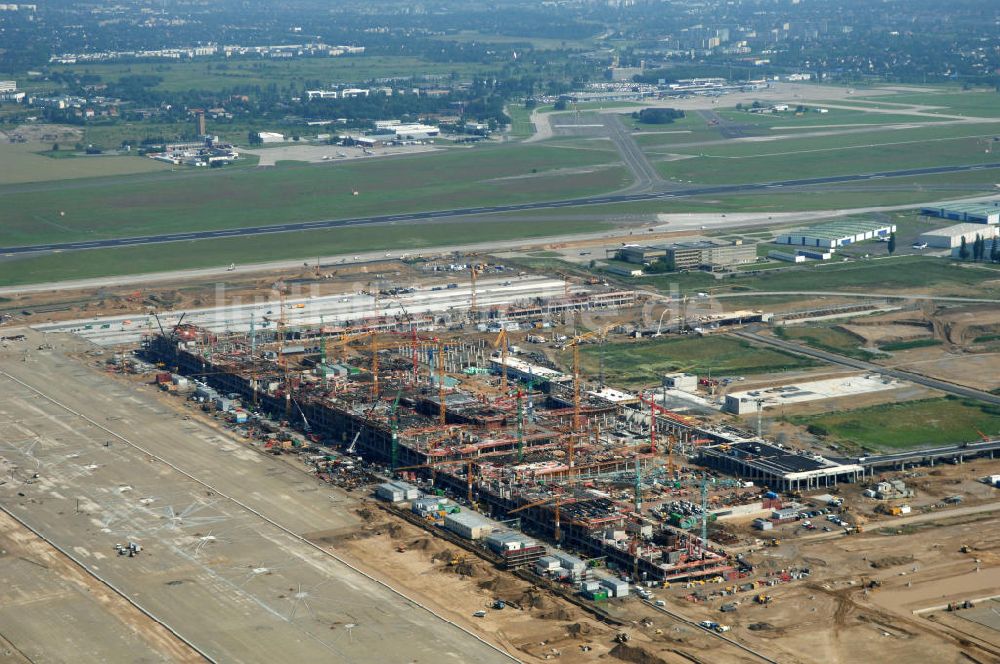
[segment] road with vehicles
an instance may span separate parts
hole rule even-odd
[[[224,239],[272,234],[374,225],[385,225],[456,218],[468,216],[597,205],[650,201],[664,201],[702,196],[773,191],[778,189],[840,184],[881,179],[968,172],[980,170],[1000,169],[1000,162],[907,169],[861,174],[796,179],[764,183],[700,186],[665,192],[633,193],[599,195],[552,201],[476,207],[341,219],[318,220],[229,229],[207,230],[118,238],[18,246],[0,247],[0,255],[43,254],[90,249],[128,247],[197,240]]]
[[[940,380],[912,372],[888,367],[805,346],[795,343],[746,331],[735,331],[734,335],[747,340],[772,346],[785,351],[856,369],[911,382],[957,396],[1000,405],[1000,396],[987,392]]]

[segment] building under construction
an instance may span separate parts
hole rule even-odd
[[[469,333],[450,340],[426,334],[433,318],[375,319],[350,330],[320,326],[292,331],[280,321],[277,329],[222,335],[191,325],[179,325],[147,338],[143,348],[149,358],[246,409],[299,428],[317,444],[336,447],[387,467],[399,477],[426,477],[495,518],[518,518],[525,530],[610,562],[652,581],[727,573],[731,570],[724,557],[708,548],[704,528],[701,536],[666,528],[642,514],[643,477],[662,470],[663,456],[656,448],[656,432],[671,428],[655,425],[651,438],[621,433],[622,426],[631,426],[624,412],[639,401],[615,390],[586,388],[576,367],[567,379],[532,382],[532,370],[508,372],[507,341]],[[635,487],[625,504],[611,487]],[[567,342],[575,350],[589,334]]]

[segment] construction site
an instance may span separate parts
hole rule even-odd
[[[523,530],[591,557],[606,557],[609,564],[654,582],[732,573],[735,567],[707,542],[705,518],[696,532],[666,528],[648,515],[670,501],[670,493],[694,493],[704,504],[710,483],[715,494],[715,479],[683,472],[679,460],[688,457],[696,445],[713,442],[719,435],[690,426],[691,419],[657,407],[660,424],[652,429],[641,411],[640,397],[583,379],[579,372],[578,346],[598,340],[620,321],[571,337],[557,334],[548,323],[576,312],[631,311],[636,303],[632,292],[599,292],[540,301],[534,305],[468,311],[467,332],[441,330],[439,316],[402,314],[354,320],[349,328],[335,325],[293,326],[285,320],[289,305],[281,301],[275,328],[222,334],[182,322],[145,338],[142,357],[164,369],[159,380],[175,386],[181,376],[196,399],[233,413],[234,420],[274,432],[296,428],[302,435],[282,441],[286,449],[299,445],[330,447],[383,466],[387,474],[447,491],[468,506],[496,519],[517,518]],[[535,332],[530,337],[555,339],[576,358],[572,374],[515,358],[511,331],[522,325]],[[318,462],[320,476],[334,474],[332,459]],[[533,557],[521,555],[510,566],[533,565]]]
[[[983,663],[1000,652],[989,608],[1000,587],[994,576],[995,538],[974,536],[977,522],[994,519],[997,439],[855,455],[766,434],[763,410],[841,398],[841,393],[915,390],[911,385],[820,367],[758,377],[750,383],[775,386],[732,392],[742,377],[687,374],[691,359],[677,356],[656,383],[625,387],[614,379],[605,348],[647,351],[658,343],[711,344],[760,327],[768,313],[704,310],[603,284],[519,274],[491,265],[451,265],[407,284],[402,277],[298,297],[280,281],[252,303],[225,301],[211,308],[123,313],[16,328],[2,339],[3,381],[12,398],[4,408],[3,498],[8,521],[0,520],[4,549],[21,550],[24,525],[159,618],[142,647],[211,658],[219,652],[254,658],[235,633],[275,627],[274,655],[307,632],[312,656],[400,658],[401,650],[374,635],[390,630],[432,659],[442,639],[450,659],[592,661],[606,656],[629,662],[814,661],[860,656],[874,640],[892,639],[894,653],[958,652]],[[413,601],[428,611],[394,623],[375,608]],[[196,605],[231,617],[208,631]],[[6,598],[28,614],[34,590]],[[10,639],[24,643],[21,618],[12,614]],[[112,645],[127,637],[109,627],[102,638]],[[711,324],[729,314],[735,321],[722,331]],[[936,547],[919,538],[934,526]],[[192,637],[168,646],[170,632]]]

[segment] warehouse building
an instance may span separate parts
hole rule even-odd
[[[957,203],[923,207],[920,214],[967,223],[978,224],[1000,224],[1000,200],[975,203]]]
[[[448,514],[445,516],[444,527],[448,530],[453,532],[466,539],[477,540],[482,539],[493,532],[496,529],[493,523],[481,515],[470,511]]]
[[[856,243],[888,236],[896,231],[896,225],[878,222],[848,221],[837,221],[811,226],[806,228],[793,230],[778,236],[774,243],[781,244],[834,249]]]
[[[963,223],[923,233],[919,236],[919,242],[926,243],[929,248],[948,249],[960,248],[963,237],[970,246],[974,242],[977,236],[987,240],[992,240],[1000,235],[1000,226],[994,226],[975,223]]]
[[[729,444],[702,446],[699,450],[699,463],[769,487],[775,491],[792,491],[816,489],[835,486],[840,482],[855,482],[864,477],[865,470],[861,465],[832,460],[816,454],[788,449],[761,441],[749,441]]]
[[[740,240],[729,242],[707,239],[698,239],[663,245],[627,245],[618,249],[614,255],[617,260],[638,264],[647,264],[661,260],[673,266],[674,271],[705,269],[713,270],[730,268],[739,265],[755,263],[757,259],[755,244],[745,244]]]

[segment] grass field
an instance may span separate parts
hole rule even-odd
[[[906,256],[896,258],[821,265],[808,265],[800,269],[761,274],[726,281],[731,285],[739,285],[761,291],[863,291],[885,293],[916,291],[927,293],[976,297],[994,297],[1000,294],[1000,268],[983,264],[981,269],[965,267],[945,259]]]
[[[1000,96],[993,90],[964,91],[944,89],[936,92],[922,92],[910,94],[903,93],[889,97],[860,98],[873,103],[887,102],[940,107],[937,112],[983,117],[1000,117]]]
[[[283,89],[291,85],[298,89],[311,82],[318,82],[323,86],[367,81],[375,78],[430,75],[450,75],[453,71],[463,76],[481,71],[486,67],[475,63],[434,62],[413,57],[363,55],[326,58],[302,58],[283,60],[200,59],[174,63],[93,63],[52,66],[55,71],[99,75],[104,82],[117,81],[126,76],[151,75],[162,79],[155,89],[165,91],[210,90],[220,93],[226,90],[256,86],[265,88],[272,83]]]
[[[457,33],[439,35],[434,38],[442,41],[465,42],[473,42],[502,45],[507,44],[519,44],[530,43],[533,49],[540,50],[581,49],[592,45],[592,40],[565,40],[553,38],[527,37],[489,34],[473,30],[468,30]]]
[[[824,265],[807,264],[789,269],[763,270],[757,274],[737,273],[720,281],[707,273],[699,272],[645,276],[631,281],[650,286],[667,293],[678,287],[682,293],[697,290],[714,289],[716,293],[749,291],[764,292],[849,292],[903,294],[913,293],[971,297],[1000,297],[1000,266],[979,264],[975,267],[961,265],[946,259],[920,256],[902,256],[876,260],[862,260]],[[836,347],[847,348],[850,344],[843,338],[833,343]],[[818,341],[833,342],[833,336],[826,336]],[[805,332],[788,332],[792,334],[809,334]]]
[[[585,345],[581,347],[581,363],[586,372],[595,376],[599,373],[602,353],[605,377],[610,383],[632,386],[659,382],[663,373],[678,370],[692,371],[700,374],[710,372],[717,376],[797,370],[818,365],[810,360],[767,348],[754,346],[745,341],[723,335],[704,337],[664,338],[630,343],[613,343]]]
[[[54,158],[42,153],[50,147],[36,143],[14,144],[0,141],[0,185],[57,180],[114,176],[139,173],[157,172],[169,170],[169,166],[163,163],[135,156],[101,156]]]
[[[807,326],[784,326],[775,328],[775,335],[783,339],[803,343],[816,348],[864,360],[871,360],[873,355],[861,348],[863,342],[860,338],[836,326],[820,325],[809,325]]]
[[[168,178],[133,183],[8,193],[2,197],[6,215],[0,231],[0,244],[8,245],[102,238],[186,230],[220,229],[298,220],[314,220],[567,198],[617,189],[629,182],[624,168],[606,168],[587,173],[554,171],[618,162],[614,152],[542,146],[502,145],[396,158],[387,158],[311,166],[295,166],[202,174],[198,177]]]
[[[820,130],[827,126],[840,125],[880,125],[902,123],[924,123],[937,122],[947,119],[901,114],[893,114],[860,110],[833,108],[824,114],[809,112],[799,115],[789,112],[766,114],[752,114],[746,111],[730,110],[721,110],[717,112],[719,116],[729,121],[753,125],[772,133],[779,127],[781,131],[787,129],[806,128]],[[853,100],[835,102],[833,103],[856,106],[866,106],[861,104],[855,104]],[[821,102],[807,104],[811,108],[823,107]],[[898,106],[899,110],[905,110],[906,106]]]
[[[548,222],[467,222],[427,223],[385,227],[357,227],[266,236],[185,242],[129,248],[92,250],[15,259],[0,259],[0,284],[13,285],[196,268],[300,258],[306,261],[317,256],[347,254],[364,251],[404,249],[410,252],[456,244],[538,237],[573,232],[595,232],[609,229],[611,225],[601,222],[554,221]]]
[[[937,339],[915,339],[911,340],[892,342],[880,345],[880,349],[886,351],[900,351],[912,349],[930,347],[942,345],[941,341]]]
[[[523,104],[515,103],[507,107],[506,112],[511,119],[510,136],[514,138],[527,138],[533,135],[535,130],[534,123],[530,121],[532,111],[525,108]]]
[[[992,139],[991,125],[962,128],[961,134],[958,126],[930,127],[915,134],[914,130],[898,131],[885,134],[860,134],[831,137],[790,139],[775,142],[704,146],[698,147],[691,158],[656,163],[656,168],[663,177],[708,184],[728,184],[777,181],[811,177],[852,174],[947,165],[995,162],[998,154],[985,151],[984,140]],[[675,152],[688,152],[679,148]]]
[[[995,436],[1000,434],[1000,409],[980,402],[962,400],[954,397],[921,400],[811,416],[792,417],[789,421],[802,426],[814,425],[826,430],[830,438],[871,450],[888,450],[976,441],[980,439],[979,432]]]

